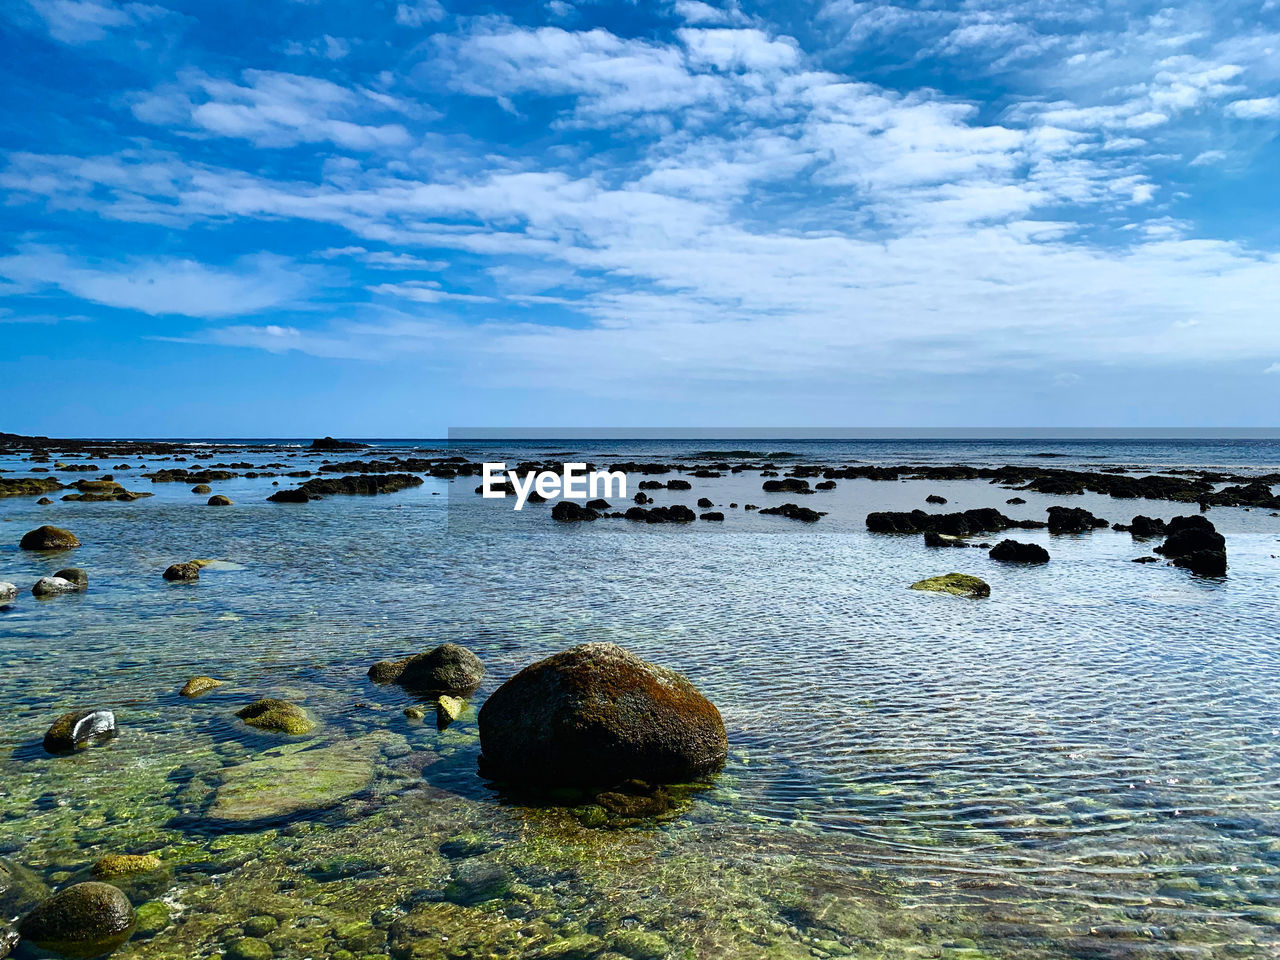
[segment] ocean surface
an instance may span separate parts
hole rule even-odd
[[[273,505],[265,497],[295,479],[239,477],[211,484],[235,506],[212,509],[184,483],[150,483],[141,472],[237,461],[315,470],[325,460],[444,455],[480,460],[717,461],[727,451],[788,463],[1031,465],[1071,469],[1207,469],[1255,476],[1280,471],[1280,440],[926,441],[575,441],[377,441],[360,453],[312,454],[303,440],[213,442],[214,460],[125,456],[93,473],[52,473],[64,482],[107,474],[150,498],[104,504],[0,498],[0,576],[24,592],[0,617],[0,858],[52,889],[78,880],[105,853],[159,852],[166,871],[127,890],[155,919],[116,954],[129,957],[241,956],[245,939],[264,942],[276,957],[949,957],[1275,957],[1280,950],[1280,517],[1265,509],[1213,508],[1207,514],[1227,540],[1229,575],[1207,580],[1166,565],[1132,563],[1155,545],[1106,528],[1070,537],[1015,530],[1052,554],[1045,567],[1001,566],[980,550],[928,550],[919,539],[867,533],[870,510],[998,508],[1016,518],[1043,519],[1047,505],[1082,506],[1110,521],[1198,512],[1194,504],[1018,492],[980,481],[847,481],[801,502],[828,515],[812,526],[740,509],[797,500],[761,491],[758,472],[694,480],[692,492],[652,491],[657,504],[713,500],[724,524],[553,523],[546,506],[480,499],[477,478],[437,479],[395,494]],[[731,746],[725,770],[659,821],[590,827],[566,807],[509,797],[478,775],[475,706],[522,666],[584,641],[611,641],[686,675],[721,709]],[[294,744],[246,729],[233,711],[263,695],[293,699],[321,722],[306,749],[375,744],[365,783],[324,808],[231,826],[209,815],[219,793],[252,763],[287,784]],[[488,667],[471,709],[445,731],[404,717],[411,695],[367,681],[368,666],[450,641],[470,647]],[[114,709],[121,735],[72,757],[47,757],[39,741],[58,714],[78,706]],[[913,581],[954,570],[983,577],[993,594],[979,601],[907,590]],[[90,572],[89,591],[38,602],[26,592],[37,578],[72,564]],[[73,530],[83,546],[54,556],[18,550],[22,533],[47,522]],[[171,562],[211,558],[197,584],[168,584],[159,575]],[[197,701],[176,694],[194,673],[228,681]],[[10,458],[2,476],[27,476],[33,464]]]

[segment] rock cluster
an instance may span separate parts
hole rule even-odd
[[[1208,519],[1199,515],[1177,516],[1167,523],[1167,538],[1163,544],[1154,548],[1154,552],[1163,555],[1174,564],[1201,576],[1220,577],[1226,574],[1227,560],[1225,539]]]

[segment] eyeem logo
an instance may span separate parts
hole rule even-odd
[[[487,462],[482,465],[482,497],[487,498],[506,498],[508,485],[513,489],[516,497],[515,511],[522,510],[532,490],[547,499],[559,496],[564,499],[626,498],[627,481],[625,473],[599,470],[588,473],[586,463],[565,463],[562,475],[553,471],[529,472],[522,479],[516,470],[507,471],[505,462]]]

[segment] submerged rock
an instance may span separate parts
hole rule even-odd
[[[18,597],[19,591],[16,585],[9,582],[0,581],[0,605],[11,603]]]
[[[170,565],[163,573],[163,577],[166,581],[186,583],[199,581],[200,564],[193,562],[181,562]]]
[[[310,497],[305,490],[297,489],[284,489],[276,492],[267,498],[269,502],[282,503],[306,503],[310,501]]]
[[[790,519],[809,523],[816,522],[827,513],[814,510],[791,503],[785,503],[780,506],[762,509],[758,512],[762,515],[778,515]]]
[[[269,732],[298,736],[311,732],[315,727],[315,723],[302,708],[287,701],[271,698],[263,698],[237,711],[235,715],[249,726]]]
[[[1206,517],[1195,515],[1175,517],[1167,523],[1168,536],[1163,544],[1154,548],[1154,552],[1163,555],[1175,565],[1186,569],[1200,576],[1220,577],[1225,575],[1227,567],[1226,543],[1224,538]]]
[[[157,871],[163,867],[163,863],[158,857],[148,854],[112,854],[101,858],[93,865],[92,874],[97,879],[113,879],[130,877]]]
[[[381,738],[367,738],[286,753],[272,754],[222,769],[219,784],[206,815],[208,820],[229,824],[248,824],[274,820],[329,808],[364,789],[372,780],[382,744]]]
[[[80,541],[70,531],[49,525],[45,525],[29,532],[23,536],[20,542],[20,548],[26,550],[55,551],[71,549],[81,546]]]
[[[934,548],[965,548],[971,545],[967,541],[960,537],[940,533],[934,530],[926,530],[923,535],[923,539],[926,546]]]
[[[394,682],[408,688],[422,692],[443,693],[468,695],[477,688],[485,673],[483,662],[472,652],[456,644],[445,643],[427,652],[393,661],[380,661],[369,668],[368,675],[373,682],[380,684]]]
[[[224,682],[208,676],[198,675],[190,678],[179,691],[180,696],[188,698],[195,698],[224,684]]]
[[[121,890],[109,884],[91,881],[72,886],[48,898],[22,919],[18,928],[22,938],[43,949],[71,958],[90,958],[112,952],[126,941],[132,932],[136,917],[129,900]]]
[[[599,515],[596,510],[582,506],[571,500],[560,500],[553,508],[551,514],[553,519],[560,522],[570,522],[593,521],[598,519]]]
[[[482,770],[491,778],[522,784],[569,786],[608,786],[634,777],[658,783],[693,780],[720,768],[727,754],[727,737],[719,711],[682,675],[645,661],[614,644],[588,642],[527,667],[505,683],[485,702],[479,713]]]
[[[1047,508],[1049,532],[1057,534],[1070,533],[1084,533],[1096,528],[1109,526],[1107,521],[1082,508],[1054,506]]]
[[[207,502],[207,506],[228,506],[233,505],[233,501],[230,498],[223,495],[213,495]]]
[[[195,494],[210,494],[212,490],[211,486],[207,484],[202,483],[193,486],[191,492]]]
[[[1007,539],[1002,541],[989,551],[989,556],[995,560],[1009,563],[1032,564],[1043,564],[1050,562],[1050,556],[1047,550],[1038,544],[1019,542],[1011,539]]]
[[[466,700],[448,695],[441,695],[436,701],[437,726],[441,729],[460,718],[466,706]]]
[[[945,593],[961,596],[980,598],[990,596],[990,587],[986,582],[975,576],[957,573],[951,573],[919,581],[911,585],[910,589],[921,591]]]
[[[59,717],[49,728],[43,739],[44,750],[52,754],[66,754],[82,748],[96,740],[113,737],[117,734],[116,720],[112,711],[101,709],[82,709],[68,712]]]

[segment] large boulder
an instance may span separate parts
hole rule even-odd
[[[1032,564],[1043,564],[1050,562],[1050,556],[1047,550],[1038,544],[1021,542],[1006,538],[989,551],[989,556],[995,560],[1009,563]]]
[[[494,779],[520,784],[574,786],[611,786],[631,778],[660,783],[694,780],[720,768],[727,754],[726,732],[719,711],[682,675],[645,661],[612,643],[582,644],[527,667],[503,684],[484,704],[478,716],[483,772]]]
[[[456,644],[445,643],[427,652],[393,661],[380,661],[370,668],[368,675],[375,683],[395,682],[414,691],[468,695],[478,687],[485,674],[483,662],[472,652]]]
[[[43,949],[71,958],[92,958],[112,952],[126,941],[132,932],[135,921],[134,911],[126,895],[116,887],[105,883],[91,881],[74,885],[48,898],[23,918],[19,925],[19,932],[23,939]]]
[[[1162,554],[1174,564],[1201,576],[1218,577],[1224,576],[1227,568],[1226,544],[1225,539],[1208,519],[1199,515],[1177,516],[1167,523],[1168,536],[1163,544],[1154,548],[1154,552]]]
[[[68,712],[59,717],[48,729],[43,740],[44,749],[51,754],[64,754],[83,748],[93,741],[116,736],[117,731],[116,720],[112,711],[101,709],[82,709]]]
[[[21,549],[28,550],[54,551],[71,549],[81,546],[80,541],[70,531],[49,525],[45,525],[29,532],[23,536],[20,542]]]

